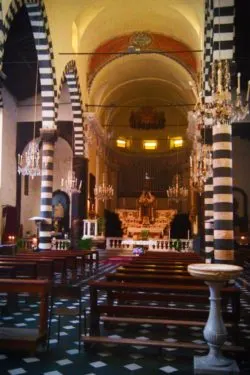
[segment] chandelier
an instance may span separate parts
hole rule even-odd
[[[25,157],[23,157],[23,155],[18,154],[18,173],[24,176],[29,176],[33,179],[35,176],[39,176],[41,175],[40,162],[40,158],[39,145],[38,143],[34,138],[29,144],[27,152],[25,152]]]
[[[39,142],[37,142],[35,138],[36,130],[37,102],[38,80],[39,69],[38,65],[38,61],[37,60],[36,70],[35,89],[34,112],[33,135],[33,140],[29,143],[28,150],[29,151],[25,152],[25,157],[21,156],[23,155],[18,154],[18,163],[17,170],[20,175],[25,176],[29,176],[33,179],[34,177],[42,175],[41,174],[40,163]],[[38,39],[38,43],[39,45],[39,41]]]
[[[174,177],[172,186],[171,186],[166,190],[167,196],[170,201],[178,202],[178,201],[187,199],[188,195],[188,191],[187,187],[181,185],[181,179],[179,174],[177,173]]]
[[[105,177],[105,172],[103,175],[103,180],[101,184],[100,185],[96,185],[94,189],[94,194],[96,199],[104,202],[113,198],[114,192],[113,186],[109,184],[110,185],[106,184]]]
[[[190,177],[193,188],[201,194],[203,191],[205,182],[207,178],[212,177],[213,173],[213,166],[212,149],[211,145],[204,144],[197,142],[195,150],[193,149],[192,153],[190,157]]]
[[[237,73],[237,82],[236,97],[234,100],[231,91],[231,76],[229,68],[229,64],[228,60],[220,60],[214,62],[212,66],[211,82],[210,84],[212,91],[212,102],[210,106],[206,110],[207,116],[212,117],[215,123],[226,124],[241,121],[245,118],[248,113],[249,87],[250,83],[248,81],[248,89],[245,102],[243,99],[241,93],[241,73]]]
[[[75,175],[75,172],[71,170],[72,171],[68,171],[67,177],[66,179],[62,178],[61,181],[61,189],[66,192],[70,195],[74,193],[81,193],[82,184],[82,180],[78,180]]]

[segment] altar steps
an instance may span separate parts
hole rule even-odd
[[[130,257],[132,256],[132,252],[131,249],[114,249],[110,250],[110,249],[105,251],[106,255],[108,258],[113,257],[119,256],[126,257]]]

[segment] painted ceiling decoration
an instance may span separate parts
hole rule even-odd
[[[130,117],[129,121],[130,123],[130,127],[134,129],[145,130],[150,130],[163,129],[165,126],[165,116],[164,112],[155,110],[151,107],[144,107],[136,111],[132,111]]]
[[[130,51],[132,45],[135,47],[135,53],[137,47],[139,53],[164,53],[164,55],[178,62],[193,75],[197,72],[197,62],[194,54],[187,45],[170,37],[160,33],[140,32],[136,32],[113,38],[100,45],[94,52],[89,61],[87,79],[88,88],[89,90],[96,75],[102,68],[115,59],[120,58]]]

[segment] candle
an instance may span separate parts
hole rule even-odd
[[[171,235],[170,231],[170,227],[169,226],[169,231],[168,236],[170,241],[170,235]]]
[[[249,100],[250,88],[250,81],[248,81],[248,87],[247,91],[246,102],[250,101]]]
[[[237,90],[236,91],[237,95],[240,95],[241,88],[240,87],[240,82],[241,74],[239,71],[237,74]]]
[[[81,190],[82,185],[82,181],[81,179],[79,186],[79,190]]]
[[[190,238],[190,231],[188,229],[188,241]]]
[[[61,178],[61,186],[65,185],[64,184],[64,178]]]

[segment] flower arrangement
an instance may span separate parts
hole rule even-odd
[[[144,253],[144,251],[142,247],[135,247],[134,249],[133,247],[132,253],[133,255],[138,256],[143,255]]]

